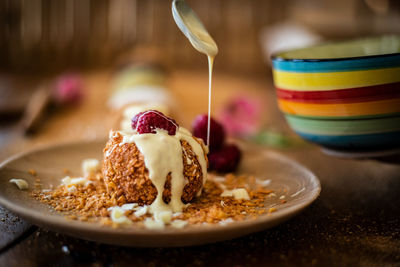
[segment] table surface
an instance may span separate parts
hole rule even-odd
[[[271,229],[234,240],[201,246],[180,248],[134,248],[113,246],[86,241],[33,226],[0,207],[0,266],[83,265],[101,266],[106,265],[120,266],[129,265],[142,266],[221,265],[238,266],[253,265],[306,266],[315,265],[332,266],[336,265],[393,266],[400,266],[400,166],[369,160],[345,160],[324,155],[316,146],[308,145],[277,151],[297,160],[312,170],[321,181],[322,189],[320,197],[302,213],[289,221]],[[18,152],[50,143],[73,140],[85,140],[105,137],[114,122],[115,116],[106,106],[111,76],[109,72],[97,72],[85,74],[86,100],[83,105],[53,112],[48,115],[43,125],[35,135],[26,137],[13,126],[0,127],[0,160]],[[218,110],[231,96],[244,94],[259,99],[265,110],[263,121],[264,125],[284,131],[288,130],[276,106],[270,78],[266,77],[246,78],[221,74],[215,74],[213,97],[214,112]],[[176,71],[171,74],[169,87],[179,103],[183,125],[187,126],[196,114],[205,112],[207,105],[207,72],[199,73],[184,71]],[[264,146],[260,149],[273,149]]]

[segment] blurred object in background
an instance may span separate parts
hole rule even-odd
[[[54,85],[53,94],[54,99],[57,104],[66,105],[75,105],[81,102],[84,96],[83,91],[84,86],[82,77],[77,73],[66,73],[57,78]]]
[[[274,53],[292,49],[306,47],[315,44],[323,39],[318,35],[312,32],[309,28],[305,27],[300,24],[293,23],[288,21],[264,28],[261,32],[260,37],[261,45],[266,61],[270,66],[271,62],[270,56]]]
[[[308,146],[310,145],[298,137],[294,135],[282,132],[273,128],[268,128],[261,131],[251,138],[251,141],[259,145],[263,145],[275,148],[283,149],[287,148],[302,147]]]
[[[35,81],[30,78],[20,76],[12,75],[0,75],[0,124],[4,125],[7,124],[13,123],[15,120],[20,118],[24,111],[27,103],[32,96],[37,85],[37,81]]]
[[[49,105],[51,101],[52,91],[53,91],[49,82],[42,82],[35,91],[27,104],[22,117],[20,124],[24,133],[27,134],[31,134],[37,131],[39,127],[43,122],[46,115]]]
[[[169,93],[166,90],[166,85],[167,75],[164,69],[160,65],[151,63],[141,62],[136,62],[125,66],[115,73],[115,76],[112,83],[112,94],[108,104],[113,109],[119,109],[124,106],[131,103],[139,103],[158,102],[166,104],[171,101]]]
[[[262,105],[260,99],[241,93],[233,97],[227,102],[222,107],[218,114],[218,120],[223,125],[229,136],[238,138],[248,140],[258,145],[263,145],[276,148],[288,148],[307,145],[307,144],[295,135],[286,133],[282,130],[278,130],[276,126],[266,125],[263,119],[265,117],[265,113],[271,109]]]
[[[255,98],[241,94],[234,97],[227,102],[222,108],[219,114],[219,120],[224,126],[229,136],[245,138],[250,137],[256,134],[260,128],[262,115],[261,113],[266,111],[261,108],[261,104],[259,100]]]
[[[151,46],[165,54],[167,65],[173,67],[204,69],[207,63],[205,59],[190,47],[174,23],[171,13],[171,1],[162,0],[6,0],[0,0],[0,70],[11,72],[36,73],[54,73],[73,68],[97,68],[110,66],[119,55],[139,46]],[[188,0],[189,4],[199,15],[218,44],[221,52],[216,62],[216,70],[248,74],[266,74],[259,41],[260,29],[290,20],[327,39],[336,39],[366,35],[400,32],[400,2],[395,0],[350,0],[346,1],[328,0],[295,0],[277,1],[255,0],[250,1],[234,0]]]
[[[400,32],[400,1],[396,0],[350,0],[346,1],[324,0],[293,0],[288,10],[288,17],[309,28],[329,39],[337,39],[352,38],[362,36],[383,34]]]
[[[20,113],[23,109],[25,98],[18,97],[18,93],[13,90],[14,85],[12,82],[11,78],[6,76],[0,76],[0,116],[1,120],[2,120],[10,116],[12,117]],[[10,101],[10,99],[15,99],[15,101]]]
[[[176,105],[174,98],[167,85],[168,74],[166,68],[163,63],[162,55],[158,55],[157,50],[149,49],[136,49],[132,54],[126,55],[120,60],[112,82],[112,90],[108,105],[116,115],[116,122],[114,128],[126,131],[132,131],[131,120],[136,114],[148,110],[156,110],[160,111],[166,115],[170,116]]]
[[[76,106],[84,101],[84,85],[82,77],[78,73],[70,72],[69,73],[65,73],[51,80],[41,81],[27,103],[21,121],[21,125],[24,133],[29,134],[36,133],[44,123],[44,121],[59,109],[67,107],[78,107]]]

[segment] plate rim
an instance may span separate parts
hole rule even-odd
[[[281,221],[285,221],[298,214],[316,200],[320,194],[321,190],[321,183],[315,174],[309,169],[288,156],[272,150],[263,150],[261,154],[269,154],[268,157],[276,157],[278,160],[290,163],[307,176],[310,182],[314,187],[309,193],[308,198],[293,206],[289,206],[271,213],[262,215],[253,220],[238,221],[223,226],[219,224],[203,226],[194,226],[189,228],[175,229],[170,227],[162,229],[146,229],[137,227],[125,228],[127,227],[115,228],[104,226],[99,226],[93,227],[92,223],[68,220],[62,215],[55,212],[51,216],[45,215],[36,209],[30,209],[26,206],[13,203],[2,194],[0,192],[0,205],[5,208],[15,213],[19,216],[25,219],[30,223],[55,231],[85,239],[99,242],[118,245],[121,242],[107,242],[96,239],[87,238],[87,234],[84,236],[79,236],[74,233],[83,232],[91,234],[89,235],[98,234],[107,235],[108,237],[125,235],[129,235],[133,237],[149,237],[150,234],[155,234],[160,237],[170,237],[178,235],[196,235],[218,233],[222,231],[233,232],[244,229],[251,230],[246,233],[248,234],[252,233],[275,226]],[[72,142],[65,142],[45,145],[16,154],[12,156],[0,163],[0,171],[9,164],[14,161],[32,154],[45,151],[51,149],[55,149],[67,146],[77,146],[81,144],[100,143],[104,140],[97,139],[95,140],[84,140]],[[156,247],[151,245],[129,245],[127,246],[148,247]],[[205,244],[210,242],[196,242],[188,245],[196,245]],[[163,247],[174,246],[180,246],[171,244]],[[243,236],[245,234],[241,234],[235,237]],[[222,238],[220,241],[227,240]],[[127,245],[125,242],[121,244]]]

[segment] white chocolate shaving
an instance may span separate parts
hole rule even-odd
[[[188,223],[187,221],[181,220],[175,220],[173,221],[172,221],[170,225],[174,228],[180,229],[187,225]]]
[[[144,226],[149,229],[161,229],[165,228],[165,224],[161,221],[154,220],[150,218],[146,218],[144,222]]]
[[[171,222],[172,216],[172,212],[170,211],[162,211],[157,213],[156,214],[155,212],[154,217],[156,221],[160,221],[164,223],[165,224],[167,224]]]
[[[256,181],[256,183],[264,187],[268,186],[269,184],[270,186],[271,181],[270,179],[264,180],[258,179],[254,180]]]
[[[99,171],[100,171],[100,165],[99,160],[95,159],[85,159],[82,163],[82,170],[85,177],[86,177],[91,174],[93,174]]]
[[[218,223],[223,226],[227,226],[226,225],[234,222],[235,221],[231,218],[226,218],[228,219],[222,220]]]
[[[68,188],[74,186],[82,185],[83,186],[88,186],[88,185],[93,183],[92,181],[88,180],[89,179],[83,177],[71,178],[70,176],[66,176],[61,180],[62,184]]]
[[[120,225],[131,225],[132,223],[132,221],[128,219],[125,215],[125,210],[122,209],[118,207],[114,207],[111,211],[111,216],[110,214],[111,220],[115,223],[116,223]]]
[[[182,212],[175,212],[177,213],[173,213],[172,217],[174,218],[179,216],[182,215]]]
[[[248,200],[250,199],[249,195],[246,189],[242,188],[237,188],[239,189],[228,190],[224,190],[221,194],[220,196],[223,197],[233,197],[237,200],[243,199]]]
[[[124,204],[120,207],[124,210],[135,210],[138,206],[138,204],[136,203],[126,203],[128,204]]]
[[[136,210],[140,208],[137,203],[126,203],[128,204],[124,204],[121,206],[116,206],[110,207],[106,210],[111,211],[116,208],[119,208],[125,211],[132,210]]]
[[[9,181],[10,183],[14,183],[20,190],[25,190],[29,188],[29,186],[26,180],[22,179],[10,179]]]
[[[148,206],[142,206],[141,208],[140,206],[134,214],[136,217],[140,217],[146,214],[147,214],[148,210]]]

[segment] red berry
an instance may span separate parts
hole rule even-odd
[[[58,104],[77,104],[82,100],[83,96],[83,83],[82,79],[79,74],[75,74],[71,73],[72,74],[65,74],[61,76],[56,80],[54,92],[54,97]]]
[[[214,170],[218,172],[234,172],[237,167],[240,161],[241,157],[241,152],[237,146],[233,144],[228,144],[223,147],[219,150],[213,152],[208,155],[209,165],[210,170]]]
[[[210,151],[214,151],[220,148],[223,144],[225,140],[225,131],[222,125],[212,118],[211,117],[210,124],[210,142],[209,147]],[[205,114],[196,117],[192,125],[193,131],[193,135],[196,137],[203,139],[203,140],[207,145],[207,136],[208,116]]]
[[[169,118],[162,113],[158,111],[154,110],[150,110],[139,113],[132,118],[132,128],[138,132],[139,134],[143,134],[148,133],[156,134],[156,129],[163,129],[167,131],[169,135],[175,135],[176,131],[179,126],[174,119]]]

